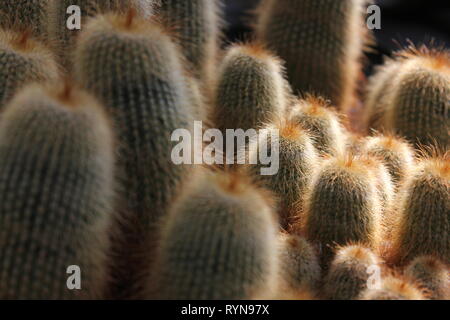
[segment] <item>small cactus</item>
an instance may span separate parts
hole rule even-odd
[[[401,191],[402,196],[399,202],[398,215],[394,227],[393,247],[389,256],[392,263],[402,265],[409,262],[419,255],[434,255],[444,261],[450,261],[450,163],[449,158],[450,152],[441,157],[435,156],[422,159],[414,171],[410,172],[407,180]]]
[[[305,129],[310,131],[313,138],[314,145],[321,155],[327,154],[336,156],[345,152],[347,138],[345,129],[342,125],[338,116],[331,110],[327,106],[326,102],[321,99],[310,96],[305,100],[300,100],[290,112],[290,117],[291,121],[296,122]]]
[[[379,266],[379,260],[375,254],[370,250],[364,247],[357,245],[351,245],[349,246],[340,248],[337,252],[329,271],[323,281],[322,293],[325,299],[334,300],[353,300],[358,298],[361,293],[368,287],[370,274],[369,271],[371,266]]]
[[[43,82],[55,80],[59,77],[59,70],[50,51],[42,45],[29,37],[29,33],[26,32],[18,33],[10,31],[0,31],[0,111],[18,91],[26,85],[32,82]]]
[[[288,78],[295,92],[303,94],[310,93],[322,96],[329,100],[341,110],[348,110],[354,103],[357,80],[361,72],[360,62],[367,36],[367,28],[364,23],[365,17],[364,0],[348,0],[344,1],[326,0],[264,0],[258,10],[259,14],[256,28],[257,38],[268,46],[286,62]]]
[[[200,173],[193,181],[192,186],[188,187],[172,208],[168,218],[162,229],[158,254],[150,290],[159,299],[247,299],[269,297],[275,294],[278,263],[276,246],[277,240],[277,227],[271,207],[267,202],[268,197],[247,182],[244,177],[237,174],[222,174]]]
[[[377,289],[368,289],[361,293],[360,300],[427,300],[424,294],[414,283],[410,282],[406,279],[399,277],[392,276],[388,276],[382,280],[381,284],[381,288]]]
[[[405,275],[416,280],[426,289],[429,294],[429,298],[435,300],[450,300],[450,269],[437,259],[431,256],[420,256],[413,260],[407,267],[405,271]]]
[[[93,98],[83,92],[67,86],[63,88],[51,89],[35,86],[31,86],[20,92],[3,112],[0,127],[0,228],[0,299],[92,299],[105,298],[108,278],[109,228],[112,221],[114,180],[113,140],[109,122],[101,108]],[[82,290],[69,290],[66,284],[70,275],[65,272],[72,265],[80,266]]]

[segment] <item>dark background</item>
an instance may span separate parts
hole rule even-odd
[[[450,49],[450,0],[376,0],[375,3],[381,7],[381,30],[374,30],[377,41],[375,52],[367,55],[370,62],[365,73],[369,74],[373,71],[373,66],[382,62],[383,55],[389,55],[394,51],[403,46],[408,46],[408,39],[417,45],[424,43],[428,45],[432,39],[438,45],[443,45]],[[226,35],[229,42],[247,39],[251,33],[251,29],[248,26],[248,22],[251,17],[250,11],[256,7],[260,0],[225,0],[226,8],[226,20],[227,24]]]

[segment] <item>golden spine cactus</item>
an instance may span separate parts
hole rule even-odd
[[[307,239],[321,246],[322,256],[322,263],[326,267],[333,256],[333,246],[338,245],[346,245],[350,243],[359,243],[371,249],[376,249],[380,241],[380,234],[381,210],[379,194],[377,187],[377,181],[373,170],[364,158],[348,155],[343,155],[338,157],[325,159],[314,175],[308,192],[305,196],[304,214],[294,228],[295,232],[300,232],[306,235]]]
[[[42,45],[29,37],[28,32],[19,33],[8,31],[0,31],[0,109],[2,109],[17,92],[26,85],[32,82],[43,82],[55,80],[59,77],[59,71],[57,65],[50,51]]]
[[[350,246],[339,248],[329,270],[323,281],[322,294],[325,299],[332,300],[353,300],[358,298],[361,293],[368,287],[369,282],[370,272],[368,272],[372,266],[379,266],[379,260],[375,254],[370,249],[357,245],[350,245]]]
[[[167,24],[174,27],[185,57],[190,64],[190,70],[197,79],[200,79],[209,84],[214,77],[215,68],[220,48],[222,10],[222,0],[192,0],[188,1],[182,0],[159,0],[160,5],[158,9],[158,13]]]
[[[253,141],[249,147],[249,153],[250,159],[257,159],[261,146],[265,145],[268,146],[268,153],[275,152],[279,154],[278,163],[278,171],[272,175],[261,175],[261,169],[265,166],[261,164],[251,166],[251,172],[265,187],[272,191],[277,200],[277,208],[279,215],[279,222],[284,229],[288,229],[289,226],[302,211],[303,203],[303,197],[307,190],[312,175],[318,164],[319,158],[308,133],[295,123],[280,119],[265,128],[278,133],[277,142],[271,140],[275,138],[270,135],[259,135],[257,140]]]
[[[215,96],[215,121],[221,130],[232,129],[258,129],[275,118],[280,116],[285,112],[287,103],[287,86],[283,77],[283,69],[279,60],[257,44],[249,44],[245,45],[234,45],[228,51],[222,63]]]
[[[405,271],[406,276],[416,280],[429,294],[429,298],[435,300],[450,300],[450,270],[446,265],[437,259],[431,256],[420,256],[413,260],[407,267]]]
[[[316,94],[328,99],[341,110],[347,110],[354,104],[357,80],[361,72],[361,59],[368,32],[365,23],[365,0],[349,0],[345,1],[325,0],[263,0],[259,10],[259,14],[256,28],[257,38],[266,44],[286,62],[288,78],[295,92],[303,94],[310,93]]]
[[[381,280],[381,287],[378,289],[368,289],[361,293],[360,299],[363,300],[427,300],[427,299],[423,292],[413,283],[407,280],[400,277],[388,276]]]
[[[140,14],[145,17],[149,16],[152,11],[154,0],[58,0],[50,2],[49,9],[49,21],[47,25],[48,33],[53,44],[55,45],[61,64],[69,70],[71,69],[72,59],[71,53],[75,50],[76,39],[84,28],[89,18],[102,14],[113,12],[125,12],[131,8],[135,9]],[[81,10],[81,29],[70,30],[67,25],[69,17],[68,10],[69,6],[78,6]]]
[[[278,275],[277,242],[277,227],[271,207],[267,201],[269,197],[248,183],[243,176],[235,174],[222,174],[202,173],[193,179],[193,183],[175,203],[162,229],[159,250],[150,286],[157,299],[233,299],[246,299],[272,297],[276,291],[276,279]]]
[[[323,155],[327,154],[336,156],[345,152],[347,140],[346,131],[342,125],[338,116],[331,109],[327,108],[327,104],[324,100],[310,96],[305,100],[300,100],[290,112],[290,117],[291,121],[296,122],[305,129],[310,131],[313,138],[314,144],[317,150]]]
[[[18,32],[30,32],[35,37],[41,39],[46,39],[47,37],[45,25],[47,18],[48,7],[50,0],[2,0],[0,4],[0,28],[7,30],[12,30]]]
[[[382,130],[395,133],[413,143],[417,145],[421,144],[433,146],[437,144],[440,148],[448,149],[450,145],[449,133],[450,123],[450,52],[436,49],[427,49],[423,47],[418,49],[409,49],[398,54],[397,62],[399,65],[396,70],[397,75],[394,82],[387,78],[392,91],[386,96],[388,101],[381,100],[380,105],[370,107],[377,109],[376,113],[381,115]],[[387,72],[390,68],[384,68],[379,72]],[[373,109],[369,109],[368,113],[374,113]]]
[[[414,171],[410,172],[407,180],[401,191],[402,196],[399,201],[398,216],[395,222],[393,236],[393,246],[389,256],[392,263],[403,265],[420,255],[434,255],[444,261],[450,261],[450,153],[448,152],[443,156],[431,156],[421,160]]]
[[[36,86],[32,86],[23,90],[3,112],[0,127],[0,199],[0,298],[5,299],[96,299],[105,297],[108,278],[107,256],[110,248],[108,234],[113,213],[114,181],[113,140],[109,122],[101,108],[93,98],[83,92],[69,87],[48,89]],[[82,290],[69,290],[66,284],[70,275],[65,272],[73,264],[80,268]]]
[[[174,131],[184,129],[190,132],[193,124],[193,111],[190,104],[188,89],[189,84],[184,74],[177,48],[161,26],[150,20],[146,20],[136,17],[131,10],[127,15],[107,15],[97,17],[86,26],[80,40],[76,53],[77,69],[77,79],[93,92],[104,104],[114,117],[121,149],[119,151],[119,164],[121,172],[121,188],[124,202],[121,206],[122,218],[129,222],[125,224],[123,254],[129,258],[117,259],[125,261],[131,259],[130,264],[141,270],[146,270],[146,267],[138,267],[139,263],[147,263],[141,256],[152,257],[150,252],[155,235],[155,225],[166,213],[190,169],[190,165],[177,165],[172,161],[171,152],[177,143],[170,140]],[[142,275],[124,269],[124,277]],[[142,284],[137,280],[123,280],[131,285]]]
[[[282,284],[279,289],[284,293],[286,290],[294,295],[297,295],[303,292],[309,292],[313,295],[317,294],[318,289],[321,276],[321,269],[318,257],[312,245],[305,239],[299,236],[282,233],[279,238],[279,257],[280,261],[279,265],[280,277]]]

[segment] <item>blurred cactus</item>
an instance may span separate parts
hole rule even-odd
[[[426,298],[422,291],[414,284],[405,279],[399,277],[389,276],[382,280],[381,284],[381,288],[377,289],[368,289],[363,292],[360,297],[361,300],[426,300]]]
[[[113,213],[113,141],[109,122],[99,105],[89,96],[68,86],[56,89],[49,89],[33,86],[21,92],[8,106],[2,115],[0,130],[0,227],[0,298],[5,299],[69,299],[104,298],[107,281],[107,255],[109,251],[108,232]],[[69,276],[66,271],[70,265],[80,266],[82,290],[69,290],[66,284]]]

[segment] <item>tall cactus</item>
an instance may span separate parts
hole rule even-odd
[[[417,285],[411,282],[406,279],[396,276],[388,276],[382,280],[380,288],[376,289],[368,289],[361,293],[360,299],[363,300],[426,300],[427,298]]]
[[[152,280],[150,292],[158,299],[244,299],[270,297],[275,294],[278,271],[276,243],[277,239],[277,228],[271,208],[267,201],[268,197],[247,182],[244,177],[236,174],[219,174],[203,173],[193,179],[192,185],[186,188],[184,193],[174,205],[162,230],[159,251]]]
[[[171,152],[176,143],[170,140],[173,132],[178,129],[190,130],[193,120],[193,111],[190,99],[189,87],[177,49],[165,31],[154,22],[136,17],[131,12],[127,15],[108,15],[98,17],[85,27],[85,31],[80,40],[76,55],[77,66],[77,79],[93,92],[104,104],[114,116],[119,138],[119,165],[121,169],[121,192],[126,200],[122,205],[121,212],[126,221],[125,242],[122,249],[124,257],[117,259],[124,261],[131,260],[130,264],[142,269],[139,265],[144,262],[142,256],[152,257],[149,239],[155,237],[154,226],[165,214],[189,170],[189,165],[177,165],[172,161]],[[124,278],[137,276],[138,272],[131,272],[123,265]],[[141,280],[123,280],[130,285],[141,284]],[[128,290],[120,289],[123,294]]]
[[[345,110],[351,107],[354,101],[357,80],[361,72],[360,62],[367,32],[367,28],[364,23],[365,13],[364,6],[365,0],[348,0],[344,1],[326,0],[263,0],[259,10],[258,22],[256,26],[257,38],[266,44],[286,62],[289,80],[295,92],[316,94],[328,99],[341,110]]]
[[[113,215],[114,177],[113,142],[109,121],[95,100],[83,92],[70,87],[51,89],[33,86],[21,92],[8,106],[2,115],[0,133],[0,299],[50,299],[105,298],[108,275],[107,257],[110,248],[108,234]],[[66,270],[73,265],[79,266],[81,273],[81,290],[69,290],[67,286],[68,276]]]
[[[29,33],[26,32],[18,33],[10,31],[0,32],[0,110],[6,105],[19,89],[32,82],[42,82],[56,80],[59,74],[58,68],[50,51],[42,45],[29,37]]]

